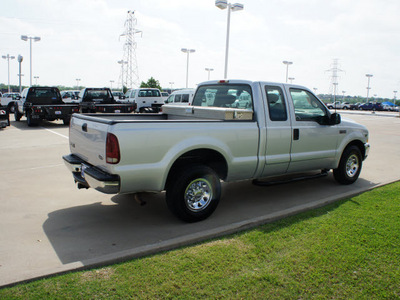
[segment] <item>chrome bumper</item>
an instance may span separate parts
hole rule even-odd
[[[64,156],[63,157],[64,162],[67,167],[72,173],[75,181],[78,185],[79,188],[93,188],[101,192],[108,194],[115,194],[119,192],[120,188],[120,179],[118,175],[113,175],[105,172],[95,167],[88,164],[84,161],[76,156],[72,154]]]

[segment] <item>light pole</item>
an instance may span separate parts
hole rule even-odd
[[[317,92],[318,88],[314,87],[313,89],[315,94],[317,94]]]
[[[171,87],[171,92],[172,94],[172,90],[174,82],[169,82],[169,83]]]
[[[17,59],[19,64],[19,75],[18,73],[19,81],[19,92],[20,94],[22,90],[21,81],[21,76],[22,78],[23,74],[21,74],[21,65],[23,60],[23,56],[20,55],[19,54]]]
[[[396,89],[394,92],[393,90],[394,96],[394,101],[396,101],[396,95],[398,91]]]
[[[343,103],[344,101],[344,99],[346,91],[342,91],[343,95],[342,100]]]
[[[286,66],[286,84],[288,81],[288,69],[289,65],[293,64],[293,62],[287,61],[283,61],[283,64],[287,65]]]
[[[189,65],[189,55],[190,53],[194,53],[195,51],[195,49],[182,48],[181,50],[183,53],[187,53],[187,64],[186,81],[186,88],[188,88],[188,81]]]
[[[367,94],[366,103],[368,103],[369,95],[369,90],[371,89],[370,86],[370,78],[374,76],[371,74],[367,74],[365,75],[368,79]]]
[[[112,85],[114,81],[115,80],[110,80],[110,90],[112,90]]]
[[[290,77],[287,79],[289,79],[291,84],[292,84],[294,79],[296,79],[294,77]]]
[[[30,86],[32,86],[32,40],[34,40],[36,42],[40,41],[42,39],[39,37],[29,37],[26,35],[22,35],[21,38],[21,40],[26,41],[30,40]]]
[[[2,56],[3,59],[7,59],[8,65],[8,93],[10,93],[10,58],[11,60],[16,58],[14,57],[16,56],[10,56],[8,53],[5,57],[5,55]]]
[[[36,87],[38,85],[37,82],[38,78],[39,80],[39,76],[34,76],[35,82]]]
[[[79,82],[82,80],[79,78],[76,79],[77,83],[77,89],[79,89]]]
[[[243,10],[244,6],[243,4],[237,3],[232,4],[227,2],[226,0],[215,0],[215,5],[222,10],[228,8],[227,25],[226,46],[225,56],[225,60],[224,79],[228,78],[227,77],[228,58],[229,44],[230,24],[230,17],[231,9],[233,12]]]
[[[215,70],[212,68],[205,68],[205,69],[208,73],[208,80],[210,80],[210,72]]]

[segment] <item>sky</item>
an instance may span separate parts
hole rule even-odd
[[[137,22],[136,28],[143,33],[136,35],[136,52],[139,81],[146,81],[152,76],[165,88],[184,88],[186,84],[187,57],[180,48],[196,49],[189,57],[189,87],[195,88],[197,84],[208,79],[207,67],[215,70],[210,73],[210,79],[223,79],[224,73],[227,20],[227,10],[218,9],[213,0],[2,0],[0,15],[0,55],[22,55],[22,85],[29,85],[29,43],[21,40],[21,35],[40,36],[42,41],[32,43],[32,76],[38,76],[37,83],[41,85],[58,86],[76,86],[78,77],[80,86],[118,88],[121,66],[117,62],[123,58],[124,26],[129,11],[135,11]],[[373,74],[370,83],[370,96],[393,98],[395,89],[400,91],[400,75],[396,70],[400,63],[400,0],[237,0],[244,5],[244,10],[231,13],[228,79],[238,79],[282,82],[286,81],[286,67],[282,62],[286,60],[294,63],[289,66],[289,77],[294,78],[293,83],[317,89],[317,93],[329,94],[333,91],[331,81],[333,62],[337,59],[339,71],[337,95],[366,96],[367,92],[367,74]],[[10,60],[10,84],[18,85],[18,60]],[[7,59],[0,59],[0,83],[8,83]]]

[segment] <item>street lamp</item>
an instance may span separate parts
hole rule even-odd
[[[394,92],[393,90],[394,96],[394,101],[396,101],[396,95],[398,91],[396,89]]]
[[[171,87],[171,92],[172,94],[172,90],[174,82],[169,82],[169,83]]]
[[[114,81],[115,80],[110,80],[110,90],[112,90],[112,85]]]
[[[32,40],[34,40],[36,42],[40,41],[42,39],[39,37],[29,37],[26,35],[22,35],[21,38],[21,40],[26,41],[29,39],[30,43],[30,86],[32,86]]]
[[[293,62],[287,61],[283,61],[283,64],[287,65],[286,66],[286,84],[288,81],[288,69],[289,65],[293,64]]]
[[[79,89],[79,82],[82,80],[79,78],[76,79],[77,83],[77,89]]]
[[[342,91],[343,95],[342,100],[343,103],[344,101],[344,99],[346,91]]]
[[[371,89],[370,86],[370,78],[374,76],[371,74],[367,74],[365,75],[368,79],[367,94],[366,104],[367,102],[368,104],[369,94],[369,90]]]
[[[194,53],[195,51],[195,49],[191,49],[183,48],[181,50],[183,53],[187,53],[187,64],[186,81],[186,88],[188,88],[188,80],[189,64],[189,55],[190,53]]]
[[[228,78],[227,77],[228,57],[229,43],[230,23],[230,17],[231,9],[233,12],[243,10],[244,6],[243,4],[237,3],[232,4],[227,2],[226,0],[216,0],[214,5],[222,10],[228,8],[227,25],[226,46],[225,58],[225,62],[224,79]]]
[[[215,70],[212,68],[205,68],[205,69],[208,73],[208,80],[210,80],[210,72]]]
[[[10,56],[8,53],[5,57],[5,55],[2,56],[3,59],[7,59],[8,65],[8,93],[10,93],[10,58],[11,60],[16,58],[14,57],[16,56]]]
[[[19,81],[19,93],[21,93],[22,89],[21,82],[21,78],[23,75],[21,72],[21,65],[23,60],[23,56],[20,55],[19,54],[17,59],[19,64],[19,75],[18,73]]]
[[[39,76],[34,76],[35,82],[36,87],[38,85],[37,82],[38,78],[39,80]]]
[[[317,92],[318,88],[314,87],[313,89],[315,94],[317,94]]]
[[[296,79],[294,77],[290,77],[287,79],[289,79],[291,84],[292,84],[294,79]]]

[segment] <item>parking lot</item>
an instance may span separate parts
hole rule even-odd
[[[0,131],[0,168],[1,172],[0,191],[0,286],[29,279],[74,269],[94,266],[158,252],[244,229],[359,193],[380,185],[399,180],[400,174],[396,166],[400,166],[400,119],[398,113],[347,112],[342,114],[342,118],[350,118],[367,126],[370,131],[371,154],[365,162],[359,179],[355,184],[348,186],[338,185],[331,174],[322,178],[267,187],[254,186],[250,181],[224,184],[221,202],[215,213],[207,220],[193,224],[183,223],[170,214],[165,202],[163,193],[142,195],[145,205],[138,204],[131,195],[107,195],[91,190],[77,190],[70,173],[64,165],[61,156],[68,153],[68,127],[59,122],[43,122],[39,127],[28,127],[25,118],[20,122],[11,121],[11,126]]]

